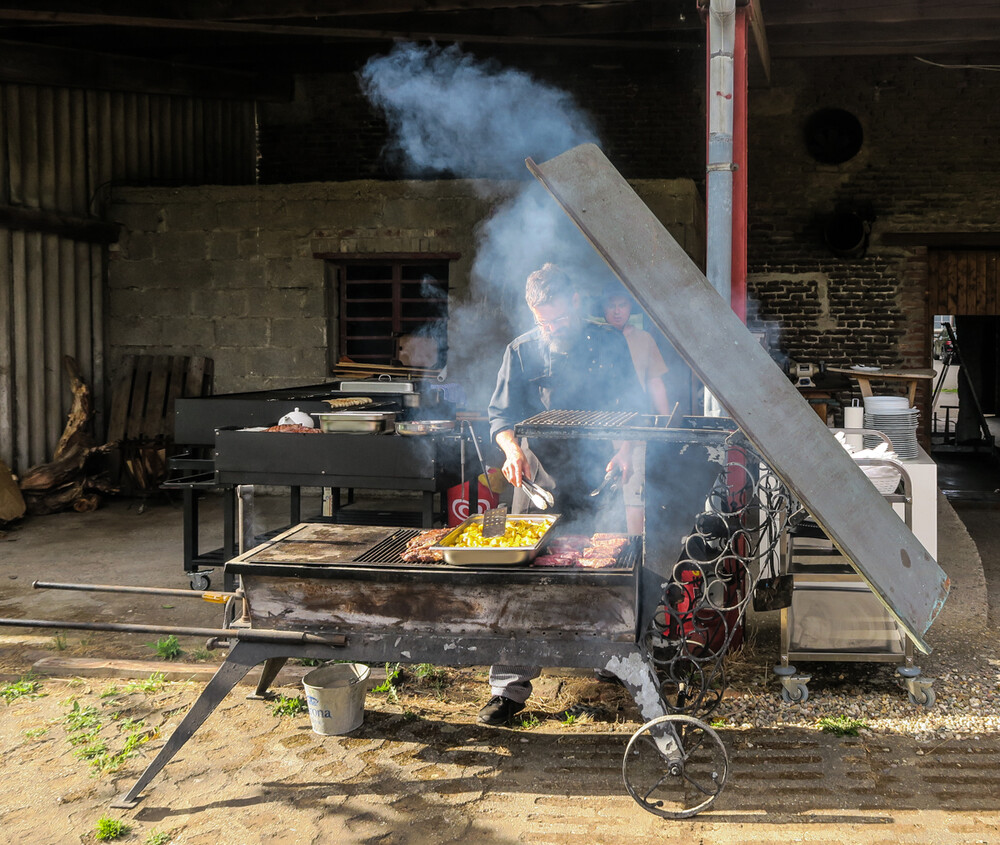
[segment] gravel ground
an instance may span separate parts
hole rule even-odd
[[[929,709],[912,704],[892,664],[822,662],[797,664],[798,672],[811,675],[808,701],[802,705],[782,702],[778,680],[771,670],[777,650],[776,632],[761,632],[733,662],[729,671],[729,692],[711,718],[723,721],[728,728],[767,728],[776,727],[817,728],[819,720],[844,717],[866,723],[863,733],[905,735],[926,743],[972,738],[1000,731],[1000,639],[995,632],[981,631],[964,638],[929,639],[934,650],[929,656],[917,655],[915,662],[922,670],[921,678],[932,680],[936,701]]]

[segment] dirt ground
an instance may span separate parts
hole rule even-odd
[[[699,843],[993,843],[1000,840],[1000,732],[995,729],[1000,691],[999,640],[994,630],[937,632],[923,671],[937,679],[938,701],[930,713],[908,706],[890,667],[828,664],[815,674],[808,705],[784,705],[771,671],[777,647],[773,625],[752,628],[750,643],[731,661],[727,696],[712,717],[729,756],[729,783],[713,807],[692,819],[670,822],[645,811],[625,792],[621,762],[629,737],[642,725],[634,705],[622,689],[583,673],[545,672],[520,726],[494,729],[475,723],[476,712],[488,697],[484,670],[405,666],[393,682],[368,693],[363,726],[345,737],[314,734],[307,713],[281,714],[275,702],[246,699],[253,687],[238,686],[147,788],[133,810],[110,809],[110,802],[128,790],[204,688],[204,681],[160,681],[154,677],[38,678],[16,687],[39,657],[155,658],[151,636],[8,628],[0,640],[0,669],[8,702],[0,707],[0,842],[91,843],[100,817],[124,820],[132,829],[117,842],[237,845],[485,843],[491,845],[632,844],[645,841]],[[187,586],[179,564],[180,509],[164,504],[144,511],[122,504],[92,514],[58,516],[0,538],[0,614],[22,618],[130,619],[218,627],[219,607],[196,601],[29,590],[32,579]],[[205,667],[222,659],[199,639],[181,637],[181,664]],[[854,737],[820,730],[819,719],[854,714],[871,726]],[[275,691],[294,700],[303,692],[293,678]],[[563,714],[573,704],[587,705],[584,715],[569,719]]]

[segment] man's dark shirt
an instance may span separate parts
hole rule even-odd
[[[644,398],[623,333],[609,326],[585,321],[582,332],[568,353],[552,353],[538,327],[520,336],[507,346],[489,409],[491,437],[538,413],[553,409],[596,411],[630,410],[641,411]],[[545,437],[532,439],[530,447],[548,473],[557,480],[556,506],[563,511],[589,510],[595,502],[589,500],[589,492],[603,480],[604,469],[614,452],[614,445],[608,440]]]

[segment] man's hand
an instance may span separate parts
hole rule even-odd
[[[622,443],[604,470],[606,474],[617,468],[621,470],[621,482],[624,483],[631,477],[633,471],[632,456],[633,448],[634,444],[629,441]]]
[[[512,429],[499,431],[495,438],[498,445],[503,451],[505,455],[505,460],[502,470],[504,476],[514,487],[520,487],[523,479],[530,479],[529,467],[527,459],[519,445]]]

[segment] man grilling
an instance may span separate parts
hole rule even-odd
[[[585,320],[580,293],[569,276],[557,266],[549,262],[527,278],[525,298],[537,326],[507,345],[489,408],[491,435],[506,455],[502,473],[515,488],[511,511],[523,514],[531,509],[530,499],[521,487],[522,479],[532,480],[552,492],[555,502],[552,510],[561,515],[561,523],[578,525],[577,533],[618,532],[625,530],[624,507],[621,496],[590,496],[610,471],[620,472],[623,480],[630,476],[632,444],[600,439],[547,437],[518,441],[513,428],[519,422],[547,410],[606,411],[642,409],[643,395],[624,336],[612,327]],[[531,681],[541,670],[536,667],[493,666],[490,671],[491,699],[480,712],[479,721],[493,725],[507,724],[522,709],[531,691]]]

